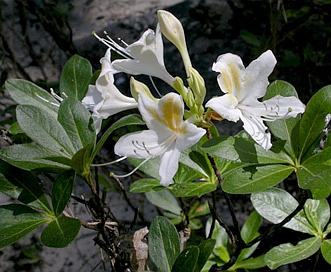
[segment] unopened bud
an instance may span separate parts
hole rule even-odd
[[[151,93],[147,85],[134,79],[134,77],[131,77],[130,80],[130,90],[133,98],[138,102],[138,98],[139,94],[143,93],[147,95],[154,100],[155,100],[155,98]]]
[[[185,67],[187,73],[188,75],[188,70],[191,65],[192,67],[187,48],[185,37],[184,30],[181,23],[174,15],[167,11],[163,10],[158,10],[157,14],[158,20],[162,34],[172,43],[176,46],[180,53],[182,57]]]

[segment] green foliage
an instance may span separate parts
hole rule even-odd
[[[227,231],[216,222],[212,234],[211,238],[215,240],[216,242],[213,250],[213,254],[211,254],[208,261],[204,267],[201,271],[208,271],[214,263],[220,266],[225,264],[230,261],[230,258],[232,250]],[[264,256],[251,257],[255,251],[259,243],[256,243],[250,247],[243,249],[240,253],[234,264],[227,271],[235,271],[238,269],[256,269],[264,267],[266,264],[264,260]],[[254,240],[259,235],[258,231],[262,222],[262,218],[257,212],[253,212],[247,219],[243,225],[241,229],[240,234],[244,242],[248,243]],[[206,226],[206,235],[208,236],[211,230],[211,221],[210,219]]]
[[[179,236],[175,227],[167,218],[163,217],[156,217],[151,224],[150,229],[148,244],[150,257],[160,272],[170,272],[172,267],[176,260],[180,252],[180,245]]]
[[[321,249],[323,257],[329,262],[329,255],[326,251],[329,247],[329,240],[325,239],[330,231],[331,230],[325,228],[330,219],[330,208],[328,203],[325,199],[319,200],[308,199],[305,204],[303,210],[296,215],[287,223],[283,226],[293,230],[312,235],[313,237],[302,240],[295,245],[288,243],[282,244],[273,248],[266,253],[265,257],[265,261],[270,269],[275,269],[282,265],[297,262],[311,256]],[[251,199],[254,207],[261,216],[273,223],[277,224],[283,220],[292,213],[295,208],[298,204],[296,200],[287,192],[281,189],[275,188],[271,188],[262,192],[252,194]]]
[[[76,99],[80,101],[84,98],[87,92],[89,84],[92,78],[92,69],[91,65],[89,61],[77,55],[73,55],[67,62],[63,68],[60,81],[60,93],[63,98],[69,97],[70,98]]]
[[[53,221],[49,223],[47,227],[45,228],[41,234],[41,241],[45,246],[58,248],[62,248],[68,246],[77,236],[81,226],[81,222],[77,219],[63,216],[57,218]]]
[[[1,233],[0,242],[0,249],[15,242],[22,238],[34,230],[48,221],[49,219],[42,214],[25,205],[19,204],[0,205],[0,229]]]

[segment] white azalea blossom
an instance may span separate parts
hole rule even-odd
[[[161,180],[161,185],[168,186],[171,182],[178,169],[178,165],[180,153],[198,142],[205,133],[205,130],[196,126],[188,121],[183,121],[184,108],[184,104],[181,96],[175,93],[168,93],[159,100],[154,100],[145,94],[139,94],[139,110],[149,130],[130,133],[121,137],[115,145],[114,151],[117,155],[135,158],[145,159],[147,160],[151,158],[160,157],[159,175]]]
[[[246,68],[244,66],[240,57],[230,53],[224,54],[219,56],[216,63],[213,64],[212,70],[220,73],[218,76],[218,83],[224,95],[219,97],[212,98],[206,103],[206,107],[211,108],[224,118],[230,121],[237,122],[240,118],[243,122],[243,127],[259,145],[266,149],[270,149],[272,145],[271,142],[271,136],[263,122],[264,120],[269,121],[294,117],[299,113],[303,113],[305,109],[304,104],[297,98],[293,96],[289,97],[285,97],[278,95],[270,99],[261,102],[259,99],[265,95],[269,83],[268,78],[276,64],[276,60],[272,52],[268,50],[255,60]]]
[[[111,62],[111,53],[109,48],[104,57],[100,61],[102,65],[101,72],[97,80],[95,85],[90,85],[87,93],[82,102],[85,107],[92,111],[92,116],[97,133],[100,131],[101,127],[102,120],[107,118],[110,116],[122,111],[130,109],[137,108],[138,104],[134,98],[123,95],[114,84],[114,74],[118,72],[112,67]]]
[[[106,37],[109,39],[103,39],[95,35],[99,40],[124,57],[123,59],[114,60],[112,64],[116,70],[133,75],[143,74],[159,78],[161,79],[171,86],[173,86],[173,82],[174,78],[170,75],[165,67],[163,55],[164,50],[163,45],[162,37],[159,25],[158,24],[155,32],[151,29],[146,30],[138,41],[124,47],[121,46],[108,36]]]

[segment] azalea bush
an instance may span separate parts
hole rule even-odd
[[[182,25],[171,13],[161,10],[157,12],[158,22],[155,31],[149,29],[134,43],[120,45],[105,33],[105,37],[94,32],[95,37],[108,48],[100,61],[101,69],[93,73],[89,60],[76,55],[70,58],[63,69],[58,90],[45,90],[31,82],[20,79],[8,79],[5,88],[17,104],[15,112],[16,120],[6,132],[14,139],[21,135],[21,141],[10,140],[8,146],[0,149],[0,191],[13,199],[12,203],[0,205],[0,248],[14,243],[42,225],[40,239],[43,245],[56,248],[66,247],[75,240],[82,226],[95,232],[94,242],[108,258],[112,271],[214,271],[229,271],[257,269],[267,267],[271,270],[315,256],[321,256],[331,265],[330,208],[327,200],[331,191],[331,149],[328,125],[331,118],[331,86],[327,86],[316,92],[306,106],[301,102],[294,87],[286,81],[277,80],[269,84],[268,79],[277,62],[272,51],[267,50],[245,67],[240,57],[231,53],[221,54],[211,66],[219,87],[218,95],[208,100],[204,79],[191,63]],[[102,173],[106,173],[118,187],[128,203],[137,213],[130,224],[116,220],[106,199],[101,181]],[[179,51],[186,76],[183,78],[169,74],[163,59],[163,38],[170,41]],[[139,215],[137,204],[130,201],[129,193],[144,194],[151,204],[157,207],[162,214],[143,226],[137,223]],[[249,195],[252,212],[243,222],[238,219],[232,204],[236,195]],[[299,234],[299,240],[268,246],[270,237],[279,235],[284,228]],[[114,78],[119,72],[130,75],[130,97],[120,92]],[[228,136],[221,134],[224,119],[233,122],[241,122],[244,129],[235,135]],[[91,216],[90,221],[85,221],[70,211],[72,201],[85,205]],[[113,151],[117,157],[110,161],[103,161],[99,154],[109,140],[114,142]],[[73,195],[76,179],[82,179],[91,191],[83,196]],[[232,222],[229,226],[220,215],[220,203],[226,203]],[[129,163],[132,167],[125,173],[117,173],[111,164]],[[128,193],[122,182],[129,177],[134,178]],[[138,75],[147,75],[145,82],[137,79]]]

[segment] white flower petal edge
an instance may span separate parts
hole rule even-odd
[[[114,74],[118,72],[112,67],[111,62],[111,53],[110,48],[106,51],[105,56],[100,60],[102,67],[101,72],[96,82],[96,85],[90,85],[87,93],[82,102],[85,107],[92,111],[92,116],[97,133],[100,131],[101,127],[102,120],[107,118],[110,116],[122,111],[130,109],[137,108],[138,104],[134,98],[128,97],[122,94],[114,84]]]
[[[305,108],[304,104],[297,98],[293,96],[289,97],[285,97],[278,95],[261,103],[258,99],[264,97],[269,83],[268,78],[276,64],[276,60],[272,52],[269,50],[262,54],[246,68],[245,68],[241,59],[239,56],[229,53],[219,56],[216,63],[213,64],[212,70],[220,73],[217,79],[221,90],[224,94],[223,96],[210,99],[205,106],[211,108],[224,118],[236,123],[240,118],[243,122],[243,127],[259,145],[266,149],[270,149],[272,145],[271,142],[271,136],[263,122],[264,120],[271,121],[290,118],[304,112]]]
[[[173,86],[173,82],[174,78],[169,74],[165,67],[163,56],[163,45],[161,33],[160,28],[158,23],[155,33],[153,30],[149,29],[143,33],[142,37],[137,41],[129,45],[125,48],[120,49],[132,58],[118,59],[113,62],[113,67],[119,71],[134,75],[143,74],[160,78],[171,86]]]
[[[180,153],[185,150],[196,144],[205,133],[204,129],[196,127],[195,125],[183,120],[184,104],[181,96],[175,93],[168,93],[157,102],[144,94],[140,94],[138,100],[139,110],[149,130],[131,133],[121,137],[115,145],[114,150],[117,155],[135,158],[146,159],[160,157],[159,175],[161,180],[161,185],[165,186],[169,186],[178,169],[178,165]]]

